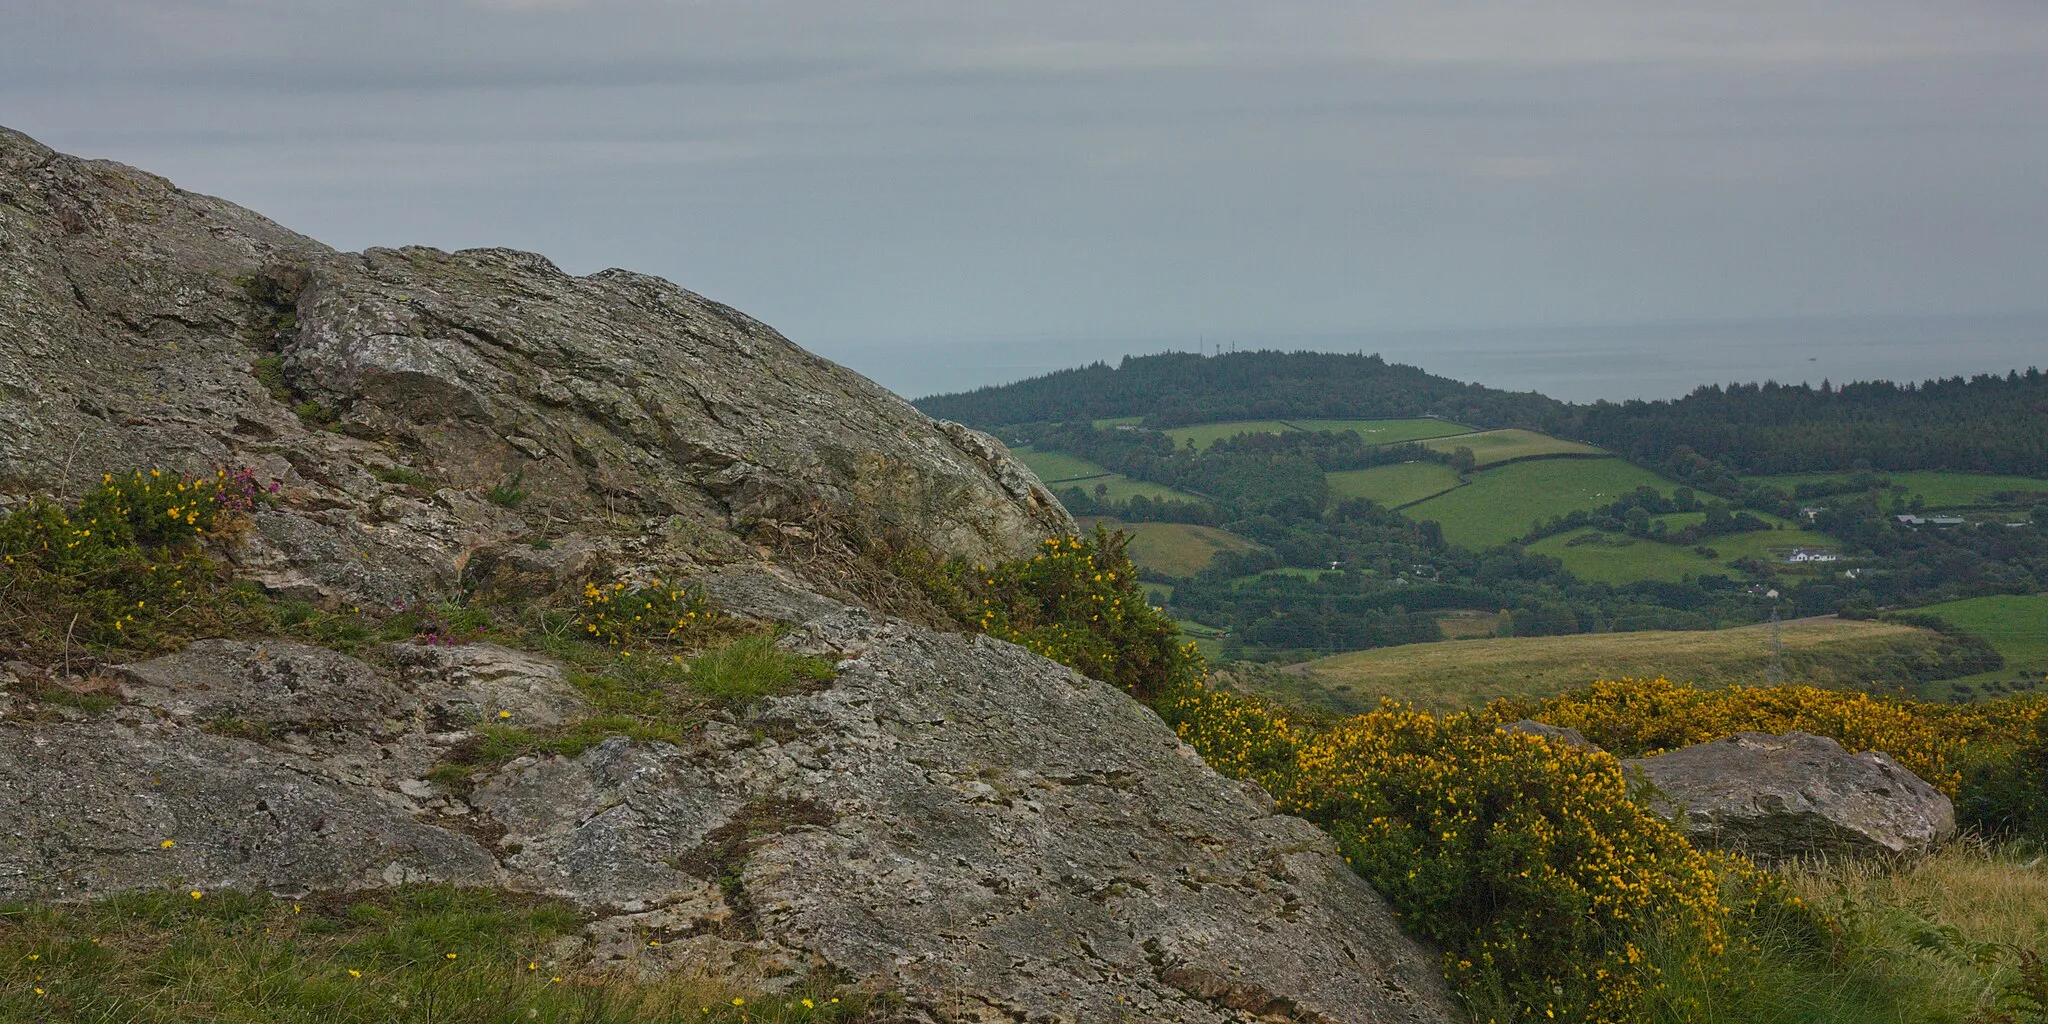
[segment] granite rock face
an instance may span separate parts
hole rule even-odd
[[[863,556],[906,544],[973,559],[1008,557],[1073,524],[1047,490],[994,440],[929,418],[860,376],[802,350],[757,320],[656,278],[617,270],[572,277],[536,255],[505,250],[378,249],[339,253],[226,202],[186,192],[135,168],[59,155],[22,135],[0,128],[0,491],[75,493],[107,471],[157,467],[194,473],[250,467],[283,490],[237,555],[248,574],[276,590],[336,604],[393,603],[453,591],[472,562],[510,585],[561,590],[595,562],[692,567],[776,558],[819,592],[884,602],[893,591],[883,560]],[[535,539],[565,550],[562,557],[535,556]]]
[[[1767,863],[1816,854],[1851,856],[1900,856],[1926,853],[1956,831],[1951,799],[1882,752],[1849,753],[1833,739],[1795,731],[1781,736],[1750,732],[1625,763],[1655,787],[1656,803],[1695,843],[1742,852]]]

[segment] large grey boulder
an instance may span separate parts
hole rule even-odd
[[[383,667],[294,644],[213,642],[122,670],[130,703],[92,721],[0,723],[0,900],[80,898],[132,889],[239,887],[293,894],[435,880],[506,887],[570,898],[598,917],[580,954],[610,969],[731,973],[775,989],[821,974],[901,994],[913,1020],[1443,1021],[1452,1017],[1434,954],[1399,932],[1388,905],[1349,869],[1326,834],[1276,810],[1266,793],[1213,773],[1152,714],[1121,692],[1000,640],[937,632],[851,608],[809,620],[783,643],[838,663],[829,688],[766,699],[744,716],[711,721],[680,745],[611,739],[574,757],[530,756],[483,770],[465,793],[425,778],[471,734],[447,722],[449,708],[509,706],[528,724],[576,715],[550,662],[490,645],[389,648]],[[777,602],[795,598],[766,578],[730,584]],[[335,683],[360,687],[365,701],[351,716]]]
[[[452,591],[475,560],[481,585],[525,593],[557,591],[604,562],[677,568],[775,559],[803,577],[809,589],[873,605],[915,600],[889,573],[886,552],[908,545],[971,559],[1008,558],[1073,523],[1037,479],[990,437],[929,418],[864,378],[797,347],[761,322],[657,278],[616,270],[573,277],[533,254],[494,249],[449,253],[420,247],[339,253],[250,212],[126,166],[59,155],[20,134],[0,128],[0,493],[78,492],[109,470],[158,467],[196,473],[247,466],[284,487],[234,553],[247,575],[292,596],[343,604],[394,603]]]
[[[1435,957],[1398,931],[1387,904],[1348,869],[1328,837],[1302,820],[1277,814],[1265,793],[1214,774],[1153,715],[1120,692],[1005,642],[930,631],[853,611],[810,622],[791,644],[842,659],[832,688],[768,700],[743,727],[713,725],[689,748],[613,740],[578,757],[516,761],[473,794],[475,808],[503,830],[501,859],[518,885],[621,908],[662,946],[622,942],[619,951],[698,961],[726,955],[782,965],[790,978],[816,964],[900,992],[935,1017],[974,1020],[1442,1020],[1450,1016]]]
[[[1850,753],[1833,739],[1796,731],[1780,736],[1749,732],[1626,763],[1654,787],[1654,805],[1671,817],[1695,843],[1741,852],[1768,863],[1811,855],[1898,856],[1925,853],[1956,831],[1952,800],[1880,751]]]

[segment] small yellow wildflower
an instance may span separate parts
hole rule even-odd
[[[176,843],[174,839],[168,839],[168,838],[161,841],[159,845],[161,849],[170,849],[175,847]]]

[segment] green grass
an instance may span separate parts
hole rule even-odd
[[[2032,492],[2041,497],[2048,497],[2048,479],[1959,472],[1933,471],[1880,472],[1876,476],[1888,478],[1893,485],[1905,485],[1908,498],[1918,495],[1931,507],[1967,506],[1990,502],[1993,494],[2006,491]],[[1853,473],[1820,473],[1746,477],[1746,481],[1778,487],[1789,494],[1799,483],[1835,482],[1848,479]],[[1824,505],[1828,499],[1814,499]]]
[[[1325,431],[1340,433],[1349,430],[1358,432],[1364,441],[1374,444],[1388,444],[1472,433],[1472,428],[1445,420],[1433,418],[1412,418],[1408,419],[1360,419],[1292,420],[1284,421],[1285,425],[1306,431]]]
[[[1460,447],[1472,449],[1479,466],[1483,467],[1511,460],[1562,455],[1604,455],[1604,450],[1583,443],[1565,440],[1528,430],[1510,428],[1438,438],[1424,442],[1425,447],[1449,453]]]
[[[1598,679],[1665,677],[1707,685],[1765,682],[1770,658],[1771,627],[1760,625],[1713,631],[1660,631],[1460,640],[1352,652],[1312,661],[1288,670],[1326,695],[1323,703],[1344,710],[1368,706],[1383,695],[1436,709],[1470,708],[1499,697],[1547,697]],[[1932,646],[1933,633],[1896,623],[1815,618],[1786,622],[1781,628],[1788,682],[1841,687],[1867,684],[1863,668],[1874,657],[1903,644]],[[1299,700],[1314,696],[1311,690],[1291,695]]]
[[[1076,485],[1092,494],[1097,484],[1106,485],[1106,498],[1119,501],[1141,496],[1156,500],[1203,501],[1200,497],[1165,486],[1131,479],[1109,471],[1091,461],[1063,452],[1042,452],[1027,447],[1012,449],[1012,453],[1056,492]]]
[[[1194,425],[1164,430],[1177,446],[1185,446],[1191,438],[1200,449],[1242,433],[1281,433],[1291,431],[1357,431],[1367,443],[1387,444],[1471,433],[1471,428],[1445,420],[1430,418],[1395,419],[1246,420]],[[1136,420],[1103,420],[1095,423],[1099,427]]]
[[[1293,429],[1286,423],[1275,420],[1248,420],[1195,425],[1164,430],[1177,447],[1185,447],[1191,438],[1198,448],[1205,448],[1221,440],[1228,439],[1242,433],[1282,433]]]
[[[1109,470],[1083,458],[1061,452],[1041,451],[1028,447],[1019,447],[1011,450],[1014,456],[1024,463],[1048,485],[1063,481],[1072,481],[1112,475]]]
[[[1993,645],[2006,660],[2006,668],[1985,675],[1996,678],[2010,678],[2021,674],[2036,675],[2048,674],[2048,594],[1994,596],[1968,599],[1911,609],[1915,613],[1937,616],[1965,632],[1982,637]]]
[[[1839,542],[1815,531],[1788,529],[1722,535],[1709,538],[1701,544],[1716,553],[1712,559],[1696,552],[1693,546],[1680,546],[1588,529],[1547,537],[1530,546],[1531,552],[1558,558],[1571,573],[1589,580],[1619,584],[1643,580],[1672,581],[1702,574],[1734,574],[1733,562],[1746,557],[1756,558],[1784,572],[1839,572],[1839,563],[1823,563],[1810,568],[1786,565],[1781,560],[1795,547],[1839,549]],[[1704,516],[1696,512],[1657,517],[1674,530],[1699,522]],[[1783,522],[1775,517],[1763,516],[1775,524]]]
[[[1251,551],[1258,546],[1252,542],[1217,528],[1187,524],[1159,523],[1125,523],[1110,519],[1087,518],[1082,527],[1089,530],[1097,521],[1110,530],[1120,530],[1133,537],[1127,551],[1138,566],[1176,577],[1189,577],[1207,567],[1220,551]]]
[[[880,1019],[881,1003],[848,991],[841,1002],[819,984],[773,995],[706,979],[687,969],[658,980],[641,980],[631,969],[596,971],[582,962],[580,934],[587,917],[567,903],[534,897],[436,885],[289,900],[229,891],[138,893],[80,905],[0,908],[0,1021],[117,1021],[126,1024],[208,1024],[225,1021],[277,1024],[495,1024],[532,1020],[586,1024],[841,1021]],[[657,962],[663,933],[648,933],[638,956]]]
[[[1471,548],[1488,548],[1528,533],[1532,519],[1544,519],[1608,503],[1640,486],[1651,486],[1667,494],[1676,486],[1648,471],[1616,458],[1594,459],[1552,459],[1516,463],[1472,474],[1468,484],[1404,509],[1410,519],[1439,521],[1449,542]]]
[[[829,681],[833,675],[832,663],[826,659],[792,654],[776,647],[773,636],[762,634],[743,638],[706,652],[688,663],[688,686],[697,694],[730,706],[742,706],[758,699]]]
[[[1358,470],[1337,471],[1326,474],[1332,495],[1339,498],[1368,498],[1390,508],[1417,502],[1457,487],[1460,483],[1460,477],[1448,467],[1439,463],[1418,461]]]
[[[1144,416],[1131,416],[1129,417],[1122,417],[1099,419],[1092,421],[1092,425],[1097,429],[1110,429],[1120,426],[1136,426],[1142,423]]]

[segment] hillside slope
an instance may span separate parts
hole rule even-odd
[[[1432,416],[1476,426],[1551,428],[1569,407],[1536,393],[1516,393],[1455,381],[1374,356],[1304,352],[1255,351],[1208,357],[1185,353],[1127,357],[1116,367],[1100,363],[1010,384],[920,399],[916,405],[930,414],[987,429],[1008,424],[1138,417],[1151,429],[1234,420],[1396,418]]]

